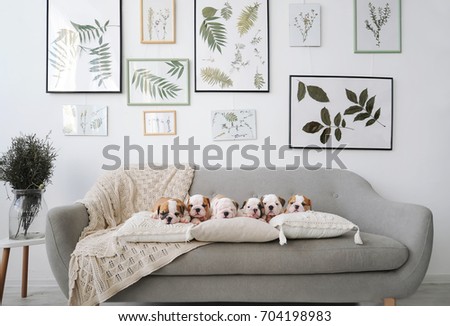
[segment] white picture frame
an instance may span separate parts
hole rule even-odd
[[[355,21],[354,25],[355,33],[355,53],[402,53],[402,37],[401,0],[354,0],[354,11]]]
[[[177,131],[176,130],[177,126],[176,119],[176,111],[172,110],[167,111],[153,110],[144,111],[144,136],[149,136],[176,135]]]
[[[237,140],[253,140],[257,138],[256,123],[256,110],[216,110],[211,113],[212,136],[214,141]]]
[[[63,134],[67,136],[108,136],[108,106],[80,105],[63,105]]]
[[[321,46],[321,8],[320,4],[313,4],[291,3],[289,6],[289,43],[291,47],[309,47],[307,46],[316,47]]]

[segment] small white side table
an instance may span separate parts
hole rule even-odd
[[[11,248],[19,247],[23,247],[22,268],[22,298],[27,297],[28,273],[28,268],[29,246],[43,244],[45,243],[45,238],[26,240],[11,240],[7,238],[0,240],[0,248],[3,248],[3,252],[0,271],[0,306],[2,302],[7,270],[10,251]]]

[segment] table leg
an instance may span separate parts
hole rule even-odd
[[[0,305],[1,305],[3,297],[4,289],[8,264],[9,256],[10,252],[10,248],[5,248],[3,249],[3,253],[0,271]]]
[[[29,246],[24,246],[23,249],[22,269],[22,293],[21,291],[22,298],[26,298],[27,296],[28,273],[28,269],[29,251]]]

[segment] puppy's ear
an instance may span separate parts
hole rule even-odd
[[[312,208],[312,203],[310,199],[306,197],[304,197],[304,201],[306,205],[310,207],[311,210]]]
[[[241,209],[244,209],[245,204],[246,206],[247,201],[244,201],[242,205]]]
[[[210,200],[208,197],[204,197],[204,198],[206,201],[208,206],[210,206],[211,205]]]
[[[278,196],[278,198],[282,206],[286,205],[285,204],[285,199],[283,199],[283,198]]]
[[[233,203],[236,208],[237,211],[239,208],[239,204],[235,201],[233,199]]]
[[[161,205],[158,205],[157,208],[157,215],[159,216],[160,213],[160,209]]]
[[[264,197],[266,196],[261,196],[260,201],[263,202],[264,201]]]
[[[187,194],[184,202],[186,206],[189,204],[190,200],[190,196],[191,195]]]

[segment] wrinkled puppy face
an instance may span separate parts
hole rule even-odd
[[[179,223],[181,218],[184,216],[185,206],[183,202],[177,199],[170,199],[158,206],[157,213],[159,218],[167,224],[172,224]]]
[[[229,198],[220,198],[214,202],[214,218],[218,219],[225,218],[233,218],[237,216],[237,214],[238,204],[234,201]]]
[[[283,210],[283,207],[285,203],[284,199],[278,196],[273,194],[269,194],[262,197],[261,199],[263,203],[266,215],[268,221],[275,216],[281,214]]]
[[[189,214],[192,218],[196,218],[200,220],[200,221],[204,221],[210,218],[211,214],[210,209],[210,202],[209,198],[201,195],[194,195],[189,198],[189,199],[187,207]]]
[[[264,215],[264,206],[261,200],[257,198],[251,198],[244,202],[242,208],[241,208],[244,215],[244,216],[254,218],[262,218]]]
[[[301,195],[293,195],[288,201],[288,203],[286,211],[288,213],[300,212],[304,212],[310,210],[311,210],[311,200],[305,196]]]

